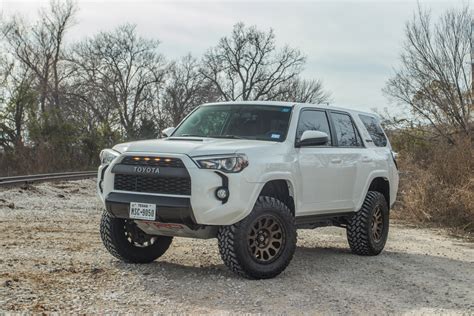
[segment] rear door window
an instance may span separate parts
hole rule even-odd
[[[338,146],[345,147],[360,147],[362,144],[361,140],[351,118],[348,114],[336,112],[331,112],[332,120],[334,124],[334,129],[335,129]]]
[[[378,147],[384,147],[388,144],[387,139],[385,135],[381,126],[376,118],[368,115],[362,115],[358,115],[366,128],[374,144]]]

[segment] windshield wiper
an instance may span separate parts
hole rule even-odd
[[[233,135],[209,135],[209,136],[194,134],[184,134],[177,136],[172,136],[175,137],[194,137],[213,138],[222,138],[239,139],[250,139],[245,137]]]
[[[214,138],[222,138],[239,139],[250,139],[242,136],[232,135],[212,135],[207,137]]]
[[[172,136],[175,137],[206,137],[206,136],[195,134],[184,134],[177,136]]]

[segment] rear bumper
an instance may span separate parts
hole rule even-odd
[[[135,202],[152,204],[156,204],[157,208],[155,221],[158,221],[162,223],[174,223],[183,224],[192,227],[196,225],[196,221],[192,210],[190,198],[184,197],[174,197],[137,194],[110,192],[105,199],[105,205],[108,212],[115,217],[127,219],[129,218],[129,212],[130,202]]]

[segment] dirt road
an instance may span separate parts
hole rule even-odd
[[[280,276],[272,280],[252,281],[239,278],[227,270],[220,259],[215,240],[199,240],[176,238],[166,255],[150,265],[133,265],[121,263],[110,256],[102,246],[98,232],[100,209],[94,195],[94,184],[92,180],[37,185],[27,190],[16,188],[0,191],[0,312],[13,311],[111,312],[206,313],[220,314],[235,313],[280,313],[290,314],[341,313],[364,314],[394,313],[398,314],[443,313],[467,314],[474,312],[474,244],[447,237],[438,231],[417,229],[396,225],[392,226],[386,250],[378,257],[363,257],[352,255],[349,251],[344,230],[335,228],[300,231],[296,254],[288,269]]]

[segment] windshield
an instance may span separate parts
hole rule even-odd
[[[236,105],[222,104],[220,105],[212,105],[200,107],[196,110],[177,128],[171,137],[189,137],[193,136],[198,137],[249,139],[281,142],[285,140],[287,132],[292,108],[286,107],[263,105]]]

